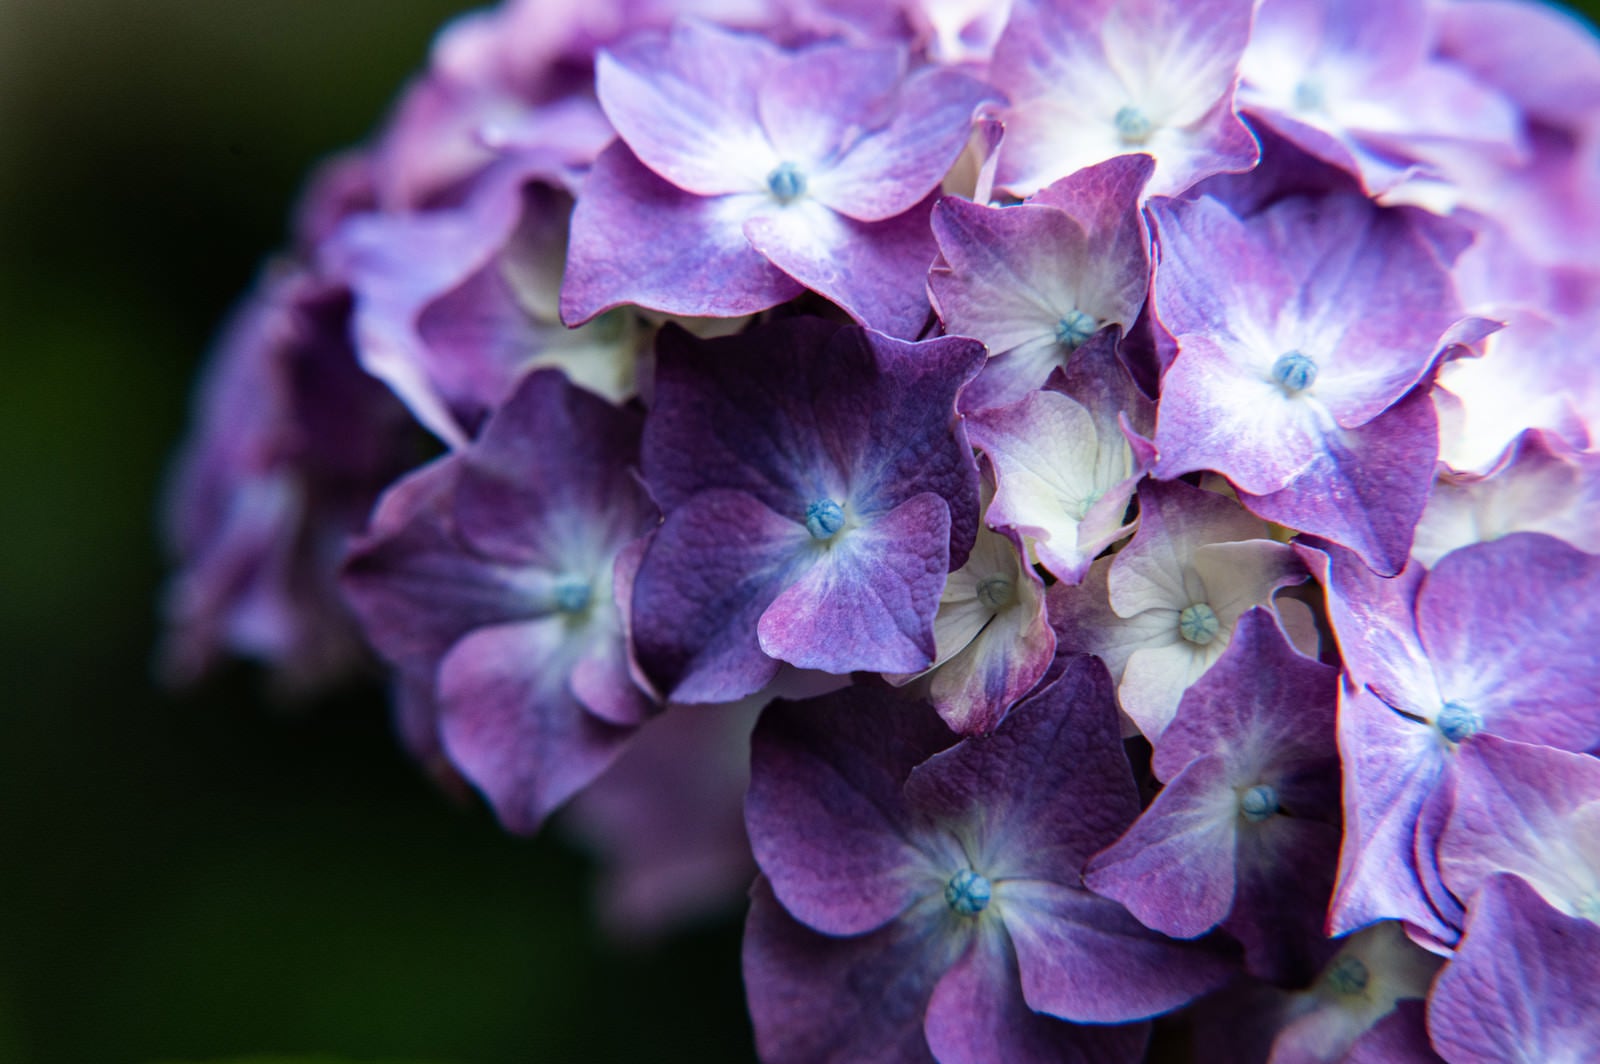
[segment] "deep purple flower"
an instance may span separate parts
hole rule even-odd
[[[527,831],[608,766],[651,705],[632,680],[612,584],[619,551],[655,525],[655,511],[632,477],[640,429],[638,417],[570,385],[557,373],[541,370],[527,377],[474,443],[415,474],[392,489],[345,568],[345,587],[374,645],[436,700],[440,739],[450,761],[485,794],[508,829]]]
[[[1236,69],[1248,37],[1252,12],[1250,0],[1017,0],[1010,22],[997,44],[990,77],[1010,98],[997,184],[1018,196],[1027,196],[1086,166],[1134,151],[1154,155],[1156,167],[1146,195],[1175,195],[1212,173],[1248,170],[1257,159],[1256,143],[1232,109]]]
[[[947,573],[965,563],[976,531],[979,503],[976,464],[955,411],[956,393],[977,370],[984,353],[977,342],[950,337],[912,345],[854,326],[796,317],[723,339],[702,342],[677,329],[661,333],[654,405],[647,420],[643,448],[645,480],[666,517],[643,559],[632,601],[633,638],[640,662],[666,695],[679,702],[727,701],[753,693],[775,676],[781,662],[837,673],[856,671],[918,672],[932,664],[936,648],[932,625]]]
[[[1330,622],[1338,639],[1348,681],[1340,696],[1339,741],[1343,760],[1346,838],[1329,925],[1335,934],[1380,918],[1397,918],[1444,942],[1454,941],[1461,905],[1438,880],[1437,846],[1459,767],[1459,751],[1487,735],[1584,751],[1600,745],[1600,659],[1589,650],[1600,612],[1600,560],[1543,534],[1516,533],[1489,543],[1475,544],[1447,554],[1430,572],[1414,564],[1392,580],[1376,577],[1353,555],[1332,546],[1305,555],[1327,590]]]
[[[1165,787],[1123,838],[1091,860],[1084,879],[1090,889],[1123,902],[1147,926],[1178,938],[1193,938],[1220,924],[1243,942],[1251,971],[1263,977],[1290,984],[1308,979],[1325,953],[1322,930],[1338,854],[1339,769],[1334,730],[1337,670],[1299,655],[1286,641],[1270,612],[1258,607],[1244,614],[1219,662],[1186,691],[1175,718],[1155,743],[1152,768]]]
[[[929,289],[946,332],[978,338],[988,346],[992,360],[962,398],[964,411],[1012,403],[1037,388],[1102,330],[1113,329],[1119,335],[1130,330],[1143,306],[1149,282],[1149,236],[1138,204],[1153,165],[1148,155],[1123,155],[1077,172],[1049,186],[1025,204],[995,209],[953,197],[939,201],[931,217],[941,256],[929,275]]]
[[[966,146],[975,111],[990,91],[966,75],[931,67],[907,75],[903,48],[822,44],[789,53],[757,38],[686,20],[666,35],[641,35],[599,57],[599,98],[622,140],[603,153],[580,194],[562,298],[562,318],[575,325],[624,302],[684,315],[738,316],[777,305],[810,288],[839,304],[859,321],[899,336],[916,336],[930,313],[922,279],[935,250],[926,222],[933,192]]]
[[[1403,567],[1430,482],[1438,438],[1430,403],[1412,390],[1427,376],[1460,311],[1448,274],[1431,247],[1403,213],[1378,210],[1356,196],[1287,199],[1243,220],[1211,198],[1172,204],[1154,211],[1163,253],[1155,284],[1156,314],[1176,339],[1179,355],[1164,375],[1155,439],[1161,478],[1207,468],[1229,477],[1247,506],[1264,517],[1345,545],[1388,574]]]
[[[1108,678],[1102,666],[1081,657],[1051,686],[1013,710],[990,738],[968,739],[940,753],[950,740],[927,705],[897,703],[858,689],[809,703],[777,704],[766,712],[755,733],[747,816],[754,852],[763,871],[747,929],[744,970],[759,1047],[766,1060],[942,1060],[1135,1060],[1145,1037],[1140,1027],[1072,1027],[1050,1017],[1095,1024],[1127,1023],[1174,1008],[1227,978],[1229,965],[1212,953],[1173,943],[1144,929],[1118,905],[1084,890],[1079,873],[1088,855],[1108,842],[1137,814],[1137,795],[1120,742]]]

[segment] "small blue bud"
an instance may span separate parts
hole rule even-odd
[[[1220,623],[1212,608],[1207,603],[1195,603],[1180,611],[1178,622],[1181,636],[1190,643],[1200,646],[1205,646],[1212,642],[1220,632]]]
[[[805,515],[805,525],[812,538],[819,540],[828,540],[838,533],[845,523],[845,515],[840,505],[831,499],[823,498],[812,503],[807,507]]]
[[[947,883],[944,892],[945,901],[953,911],[965,915],[977,915],[986,908],[991,898],[992,888],[988,879],[969,868],[956,873]]]
[[[779,164],[767,177],[767,185],[772,196],[782,204],[789,204],[806,194],[807,182],[805,175],[794,163],[785,161]]]
[[[1328,985],[1339,993],[1347,995],[1361,994],[1367,988],[1370,978],[1370,974],[1365,964],[1355,956],[1346,955],[1340,957],[1332,963],[1325,973],[1324,978]]]
[[[1459,743],[1480,731],[1484,725],[1481,715],[1456,700],[1449,700],[1444,703],[1436,718],[1435,723],[1441,733],[1452,743]]]
[[[1055,329],[1056,342],[1069,353],[1075,350],[1090,339],[1098,329],[1096,320],[1081,310],[1073,309],[1059,320]]]
[[[1015,586],[1011,580],[1003,576],[995,575],[984,579],[976,586],[976,597],[989,609],[999,611],[1011,605],[1016,601]]]
[[[1281,355],[1273,364],[1271,372],[1273,378],[1287,394],[1293,395],[1302,392],[1311,386],[1317,377],[1318,367],[1314,360],[1297,350],[1291,350]]]
[[[581,576],[573,574],[568,574],[557,578],[552,591],[552,596],[555,607],[559,612],[570,615],[579,614],[587,609],[591,601],[592,591],[589,581]]]
[[[1275,788],[1267,784],[1257,784],[1244,792],[1240,799],[1240,810],[1245,819],[1251,822],[1261,822],[1275,815],[1279,810],[1278,797]]]
[[[1321,83],[1312,79],[1305,79],[1296,85],[1293,92],[1293,105],[1296,110],[1303,111],[1321,111],[1325,105],[1325,92]]]
[[[1116,112],[1113,120],[1120,139],[1126,145],[1139,145],[1145,143],[1153,132],[1154,126],[1150,119],[1138,107],[1124,106]]]

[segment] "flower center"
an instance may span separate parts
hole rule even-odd
[[[973,916],[982,912],[987,906],[991,898],[992,888],[988,879],[970,869],[964,869],[952,876],[945,886],[944,897],[949,907],[959,914]]]
[[[781,204],[787,205],[805,195],[807,188],[807,181],[805,175],[793,162],[784,161],[773,169],[767,178],[767,186],[772,196]]]
[[[1138,108],[1130,105],[1119,108],[1113,119],[1119,138],[1124,145],[1142,145],[1148,140],[1154,129],[1154,125],[1148,116]]]
[[[1244,792],[1240,798],[1240,810],[1245,819],[1251,822],[1261,822],[1276,814],[1279,810],[1278,797],[1275,788],[1267,784],[1257,784]]]
[[[1326,983],[1340,994],[1353,995],[1363,993],[1369,982],[1370,974],[1365,964],[1356,957],[1346,955],[1335,960],[1324,975]]]
[[[825,541],[830,539],[839,532],[845,522],[845,516],[841,506],[831,499],[824,498],[812,502],[807,508],[805,514],[805,525],[810,535],[816,540]]]
[[[1204,646],[1210,644],[1220,632],[1220,623],[1212,608],[1207,603],[1194,603],[1182,610],[1179,615],[1178,624],[1180,635],[1187,641],[1198,646]]]
[[[1287,395],[1293,395],[1303,392],[1313,384],[1317,376],[1318,368],[1314,360],[1298,350],[1291,350],[1279,356],[1272,366],[1271,373],[1273,378]]]
[[[1452,743],[1459,743],[1480,731],[1483,726],[1482,716],[1457,700],[1448,700],[1443,706],[1436,717],[1435,724],[1443,736]]]
[[[993,575],[979,582],[976,588],[976,597],[989,609],[999,611],[1013,604],[1016,599],[1015,587],[1012,581],[1005,576]]]
[[[1093,336],[1097,329],[1097,324],[1094,318],[1079,309],[1073,309],[1059,319],[1055,328],[1056,342],[1070,354]]]
[[[589,607],[592,595],[591,583],[582,576],[575,574],[564,574],[556,579],[552,592],[553,603],[557,611],[569,615],[575,615],[583,612]]]

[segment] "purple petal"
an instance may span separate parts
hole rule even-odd
[[[1421,388],[1358,430],[1339,431],[1324,437],[1323,447],[1284,489],[1262,496],[1239,491],[1242,503],[1259,516],[1349,547],[1374,569],[1386,575],[1399,573],[1409,556],[1414,530],[1426,504],[1437,450],[1437,421],[1427,393]]]
[[[862,222],[881,221],[904,213],[935,189],[966,146],[977,107],[993,93],[980,83],[954,70],[927,67],[898,83],[905,63],[903,53],[887,50],[820,48],[802,53],[780,76],[768,77],[760,99],[762,114],[781,152],[821,163],[810,180],[810,193],[834,211]],[[816,85],[829,85],[829,107],[818,107]],[[788,144],[796,129],[806,130],[803,144]]]
[[[555,617],[478,629],[465,636],[442,661],[439,672],[440,731],[446,751],[457,767],[488,799],[507,830],[530,833],[538,829],[545,817],[603,772],[622,750],[633,730],[604,723],[586,712],[566,688],[567,623],[563,617]]]
[[[1428,1025],[1436,1046],[1455,1064],[1484,1064],[1512,1060],[1538,1061],[1585,1060],[1600,1043],[1600,981],[1595,978],[1595,957],[1600,954],[1600,927],[1590,921],[1566,916],[1547,906],[1529,886],[1515,876],[1501,875],[1489,878],[1468,919],[1466,935],[1453,960],[1438,977],[1429,1005]]]
[[[1440,873],[1451,892],[1471,906],[1483,883],[1497,872],[1513,872],[1538,891],[1549,904],[1570,915],[1583,916],[1600,894],[1600,837],[1589,839],[1600,816],[1600,758],[1480,735],[1463,743],[1458,755],[1455,800],[1439,844]]]
[[[1328,958],[1333,945],[1324,934],[1329,904],[1333,890],[1342,838],[1339,825],[1293,815],[1275,816],[1259,824],[1243,824],[1236,850],[1236,880],[1234,906],[1221,927],[1244,945],[1247,969],[1258,977],[1283,985],[1303,985]],[[1295,807],[1286,800],[1284,807],[1292,812]]]
[[[1218,955],[1174,942],[1145,928],[1117,903],[1071,887],[1036,881],[1016,881],[1005,885],[1001,896],[1006,926],[1017,951],[1023,994],[1031,1008],[1062,1018],[1085,1023],[1117,1023],[1146,1018],[1180,1007],[1228,980],[1234,968]]]
[[[925,704],[895,702],[879,693],[856,687],[804,703],[776,702],[765,711],[752,739],[752,777],[746,801],[746,820],[755,857],[790,915],[826,934],[857,934],[879,928],[940,886],[928,872],[925,857],[909,840],[916,822],[900,787],[915,765],[947,745],[953,738]]]
[[[750,217],[743,230],[751,247],[790,277],[839,305],[860,323],[897,337],[914,338],[923,332],[931,311],[923,279],[937,251],[927,220],[936,196],[931,194],[901,214],[879,221],[857,221],[818,202],[805,201]]]
[[[1124,1064],[1140,1057],[1149,1038],[1149,1025],[1139,1024],[1111,1027],[1073,1025],[1032,1011],[1019,990],[1017,960],[1008,938],[996,923],[984,923],[964,956],[939,981],[928,1004],[925,1028],[928,1044],[941,1064],[984,1064],[1000,1060],[1022,1064]]]
[[[854,671],[915,672],[930,666],[935,656],[933,620],[948,571],[949,511],[942,497],[927,492],[858,527],[846,530],[796,581],[781,592],[759,619],[758,634],[762,652],[800,667],[842,674]]]
[[[1091,859],[1083,877],[1088,889],[1124,904],[1145,926],[1176,938],[1195,938],[1219,924],[1233,908],[1235,888],[1235,849],[1241,814],[1227,763],[1213,754],[1190,763],[1159,792],[1154,803],[1117,842]]]
[[[1344,798],[1346,838],[1328,924],[1330,934],[1339,935],[1380,919],[1401,919],[1442,939],[1454,938],[1454,930],[1443,924],[1428,902],[1416,866],[1417,823],[1426,799],[1448,770],[1447,754],[1433,727],[1401,717],[1366,690],[1353,694],[1342,692],[1339,713],[1339,737],[1344,766]]]
[[[530,374],[497,412],[465,455],[455,514],[462,533],[482,552],[499,560],[558,566],[575,553],[611,556],[622,545],[654,527],[654,509],[631,474],[639,453],[641,418],[632,410],[620,409],[571,384],[557,371],[545,370]],[[582,550],[572,548],[572,540],[588,541]]]
[[[620,141],[603,152],[586,179],[573,216],[567,265],[561,293],[561,320],[577,326],[607,310],[628,303],[671,314],[734,318],[771,307],[797,296],[803,288],[750,246],[742,227],[754,206],[739,196],[704,197],[683,192],[646,169]]]
[[[1596,631],[1600,629],[1600,559],[1540,533],[1517,533],[1489,543],[1469,546],[1444,557],[1434,568],[1418,597],[1417,622],[1421,641],[1439,679],[1442,698],[1457,701],[1479,714],[1486,729],[1506,738],[1584,751],[1600,743],[1600,656],[1591,651]]]
[[[973,836],[969,857],[989,879],[1015,877],[1076,884],[1086,858],[1115,839],[1138,813],[1137,793],[1122,745],[1108,677],[1102,664],[1080,657],[1053,684],[1012,710],[990,737],[967,740],[917,767],[906,786],[907,801],[937,821],[959,825]]]
[[[958,953],[927,921],[899,920],[869,934],[846,938],[823,936],[790,917],[774,898],[765,879],[757,879],[744,937],[743,972],[758,1053],[769,1064],[804,1064],[824,1060],[869,1060],[892,1064],[932,1064],[923,1031],[924,1013],[935,984]]]
[[[1395,1009],[1376,1024],[1352,1045],[1342,1064],[1440,1064],[1443,1060],[1434,1050],[1427,1033],[1423,1001],[1408,999],[1398,1002]]]
[[[596,64],[596,89],[605,114],[634,154],[656,174],[686,192],[705,197],[760,190],[774,161],[756,109],[758,87],[774,66],[786,65],[783,53],[760,37],[733,33],[696,20],[676,22],[669,34],[638,35],[621,47],[599,54]]]
[[[776,597],[806,567],[811,540],[803,525],[781,516],[740,491],[706,491],[669,513],[648,547],[635,580],[630,622],[638,663],[658,687],[676,702],[726,702],[756,692],[776,675],[780,663],[762,652],[756,633],[757,621]]]

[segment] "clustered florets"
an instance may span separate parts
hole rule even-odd
[[[1204,1061],[1579,1061],[1600,1043],[1600,343],[1600,42],[1568,15],[1511,0],[763,0],[514,0],[451,25],[380,135],[313,183],[290,256],[270,270],[220,347],[172,495],[171,669],[189,679],[225,652],[253,656],[306,685],[349,671],[364,641],[390,666],[401,737],[431,769],[474,785],[511,831],[534,831],[556,810],[610,861],[609,914],[625,929],[654,928],[752,887],[743,964],[758,1048],[767,1061],[1138,1061],[1158,1015]],[[428,433],[445,453],[408,473]]]

